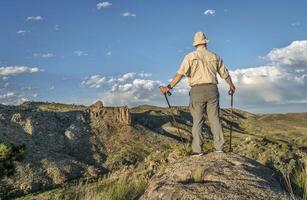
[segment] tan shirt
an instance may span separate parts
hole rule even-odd
[[[206,49],[200,49],[195,51],[194,51],[186,55],[177,73],[188,77],[188,81],[190,86],[197,85],[195,84],[210,83],[216,84],[218,83],[217,78],[217,73],[219,74],[221,78],[226,79],[229,75],[229,73],[227,69],[224,65],[223,61],[217,54],[213,53]]]

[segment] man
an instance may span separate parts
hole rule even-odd
[[[227,69],[224,65],[222,59],[217,54],[210,52],[207,48],[208,40],[203,32],[195,33],[193,45],[195,46],[196,50],[186,55],[180,67],[172,81],[165,87],[160,87],[161,92],[165,94],[174,87],[184,76],[188,76],[188,81],[191,88],[189,95],[190,95],[190,103],[189,107],[193,120],[192,134],[193,136],[192,147],[194,155],[202,155],[202,148],[201,148],[203,141],[202,128],[204,121],[203,116],[206,109],[214,140],[214,146],[217,152],[223,152],[224,138],[219,116],[219,94],[217,86],[218,83],[217,78],[217,74],[219,74],[221,78],[226,80],[230,88],[230,92],[234,93],[236,89],[234,85]]]

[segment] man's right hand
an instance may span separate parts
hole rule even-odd
[[[170,89],[168,87],[160,86],[160,89],[161,93],[165,94],[169,92]]]
[[[230,87],[229,92],[231,92],[233,95],[235,93],[236,87],[232,84]]]

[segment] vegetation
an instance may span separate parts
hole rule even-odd
[[[5,142],[0,140],[0,179],[6,176],[10,176],[14,174],[15,170],[14,160],[15,161],[20,161],[23,159],[26,147],[24,146],[26,145],[20,145],[16,146]],[[10,191],[1,187],[0,188],[0,197],[5,197],[9,196]]]
[[[25,145],[20,145],[16,146],[11,144],[9,144],[0,140],[0,177],[1,179],[4,175],[5,176],[13,175],[15,171],[14,165],[14,161],[21,161],[24,155],[25,151]]]

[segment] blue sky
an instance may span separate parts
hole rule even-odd
[[[107,105],[121,105],[126,104],[133,106],[140,104],[164,105],[163,99],[158,93],[157,86],[168,81],[175,73],[185,54],[193,50],[192,41],[195,31],[204,31],[210,40],[209,49],[219,54],[237,79],[238,91],[237,107],[255,112],[286,112],[307,111],[307,96],[302,96],[298,89],[306,89],[306,54],[307,48],[305,43],[307,30],[307,2],[302,0],[241,1],[237,0],[211,1],[192,0],[188,1],[175,0],[171,1],[160,0],[152,1],[128,0],[124,1],[68,0],[41,1],[37,0],[18,1],[14,0],[1,0],[0,5],[0,45],[0,103],[17,104],[25,100],[62,102],[66,103],[89,104],[101,98]],[[173,104],[188,104],[187,94],[188,88],[183,82],[174,94]],[[265,94],[256,86],[246,82],[246,77],[272,86],[265,89]],[[279,73],[285,74],[289,73],[292,78],[288,84],[284,85],[286,78],[271,72],[274,66]],[[294,57],[301,64],[283,62],[283,58]],[[291,84],[298,92],[288,97],[286,92]],[[221,100],[222,106],[228,106],[228,97],[223,92]],[[268,73],[265,80],[258,80],[264,73]],[[225,85],[221,84],[221,94],[225,89]],[[127,78],[118,80],[128,73]],[[264,71],[260,66],[266,66]],[[251,99],[246,98],[247,93]],[[250,69],[244,71],[239,69]]]

